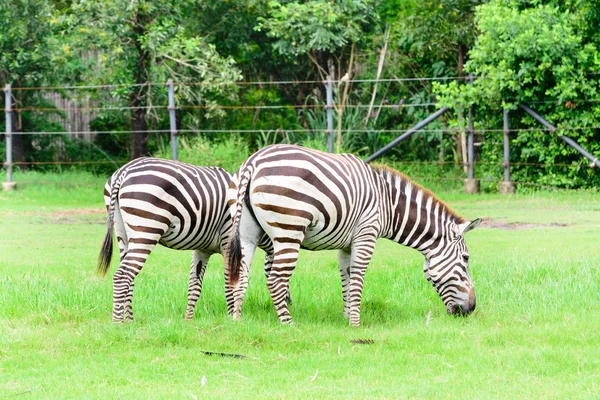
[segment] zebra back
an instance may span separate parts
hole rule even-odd
[[[114,212],[120,212],[125,220],[133,220],[138,232],[156,233],[162,232],[160,243],[172,249],[209,249],[216,252],[222,251],[226,241],[231,224],[226,201],[226,192],[231,175],[221,168],[196,166],[176,161],[153,158],[139,158],[130,162],[115,172],[107,182],[104,192],[109,217],[107,224],[114,223]]]

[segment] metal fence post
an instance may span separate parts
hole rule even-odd
[[[474,133],[473,110],[473,106],[470,106],[468,114],[468,141],[467,145],[468,149],[467,151],[468,161],[468,169],[467,178],[464,182],[464,192],[473,194],[474,193],[479,193],[480,189],[480,180],[474,178]],[[469,77],[470,84],[473,85],[473,76],[472,73]]]
[[[333,83],[331,77],[332,76],[328,76],[326,83],[326,102],[327,102],[325,107],[327,111],[327,128],[326,132],[328,135],[328,152],[333,154],[333,92]]]
[[[8,191],[13,189],[16,187],[16,183],[12,181],[12,169],[13,165],[12,160],[12,107],[11,84],[7,84],[4,89],[5,95],[5,104],[6,126],[6,157],[5,164],[7,172],[7,181],[2,183],[3,190]]]
[[[510,139],[509,135],[510,131],[509,126],[509,113],[508,109],[504,109],[503,112],[504,143],[504,160],[503,164],[504,170],[504,181],[499,183],[499,193],[504,194],[511,194],[515,192],[515,188],[514,183],[510,181]]]
[[[168,79],[166,85],[168,88],[168,105],[170,125],[170,133],[172,153],[172,159],[177,161],[178,157],[177,136],[176,116],[176,112],[174,94],[174,85],[172,79]]]

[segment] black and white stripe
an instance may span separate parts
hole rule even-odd
[[[195,306],[201,292],[203,277],[210,255],[224,252],[231,228],[231,217],[227,208],[226,193],[231,175],[223,169],[215,167],[198,167],[180,162],[153,158],[139,158],[127,164],[115,172],[107,182],[104,191],[105,202],[108,212],[107,229],[98,263],[97,271],[102,275],[106,275],[112,255],[112,229],[114,224],[120,252],[120,265],[113,278],[113,321],[133,320],[132,303],[134,280],[154,247],[159,243],[169,248],[179,250],[193,250],[189,283],[186,319],[192,318]],[[271,261],[270,251],[265,260]],[[227,302],[232,302],[231,294]]]
[[[425,257],[425,275],[440,295],[450,313],[469,313],[475,308],[475,294],[468,269],[468,252],[462,235],[479,224],[480,220],[468,222],[454,213],[431,193],[398,172],[385,167],[371,167],[353,155],[345,154],[334,155],[290,145],[275,145],[264,148],[250,157],[231,180],[238,183],[228,193],[233,218],[233,229],[226,262],[229,273],[229,284],[234,296],[234,319],[241,316],[241,304],[247,285],[247,274],[257,240],[264,232],[273,240],[273,264],[267,283],[281,323],[292,322],[285,299],[289,289],[289,280],[296,265],[299,248],[313,250],[338,249],[345,314],[351,325],[360,325],[360,305],[365,271],[370,261],[376,241],[380,236],[419,250]]]

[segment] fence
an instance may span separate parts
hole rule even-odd
[[[410,129],[342,129],[339,121],[337,131],[334,127],[334,112],[339,112],[338,118],[345,111],[351,109],[368,109],[367,118],[377,118],[383,110],[401,111],[407,108],[436,108],[436,103],[420,103],[406,104],[403,100],[396,104],[386,103],[385,93],[379,104],[338,104],[334,103],[334,85],[351,84],[393,82],[400,83],[422,81],[457,79],[469,79],[464,77],[440,78],[371,79],[339,81],[329,79],[324,82],[316,81],[238,82],[237,86],[298,85],[313,85],[317,87],[324,85],[326,104],[280,105],[193,105],[175,105],[175,83],[171,80],[164,84],[149,84],[155,86],[164,86],[167,93],[167,105],[154,105],[142,107],[148,110],[164,110],[168,113],[169,129],[153,129],[142,131],[146,133],[169,134],[172,159],[178,159],[178,135],[185,133],[262,133],[265,129],[181,129],[177,125],[176,110],[202,109],[221,110],[254,110],[255,112],[290,109],[296,110],[323,109],[326,114],[326,127],[323,132],[327,138],[327,150],[333,153],[335,133],[379,133],[398,134],[397,138],[377,151],[366,159],[367,163],[374,160],[399,143],[418,132],[461,134],[466,132],[453,129],[423,129],[430,123],[448,111],[448,107],[441,107]],[[71,164],[83,164],[104,163],[100,161],[42,161],[14,162],[12,155],[12,143],[13,135],[40,134],[47,135],[68,134],[89,139],[96,135],[104,134],[123,133],[123,131],[101,131],[81,130],[85,123],[91,120],[93,115],[100,112],[133,110],[139,107],[90,105],[89,98],[85,107],[71,106],[74,102],[66,100],[62,101],[55,91],[108,90],[140,85],[109,85],[61,87],[13,88],[7,84],[5,90],[6,140],[6,158],[4,164],[8,180],[2,184],[5,190],[15,187],[12,174],[14,165]],[[509,125],[509,113],[505,109],[503,115],[504,129],[477,129],[477,133],[502,133],[504,146],[503,163],[494,163],[475,160],[475,131],[472,110],[469,110],[466,149],[463,148],[462,166],[465,171],[465,178],[447,178],[417,177],[417,179],[464,180],[464,191],[470,193],[479,192],[479,182],[497,182],[501,193],[514,193],[514,185],[550,187],[532,182],[512,182],[510,172],[510,134],[524,129],[510,130]],[[73,124],[76,128],[66,132],[53,131],[33,132],[12,132],[13,112],[30,111],[36,113],[61,110],[71,116],[75,115],[79,119],[79,123]],[[26,107],[16,108],[12,106],[12,92],[43,89],[46,93],[45,97],[59,104],[63,107]],[[475,179],[475,165],[500,165],[504,170],[503,180],[489,179]],[[574,148],[591,161],[591,166],[600,166],[599,159],[586,151],[566,135],[559,135],[563,141]],[[540,122],[545,127],[536,130],[546,130],[554,133],[558,130],[525,104],[520,107]],[[536,165],[540,167],[580,167],[569,164],[527,163],[512,162],[512,165]],[[438,161],[399,161],[400,164],[456,164],[456,162]],[[277,127],[272,130],[289,133],[314,132],[309,129],[286,129],[282,127]],[[372,96],[374,100],[377,91],[376,86]],[[573,127],[568,129],[575,130],[584,128]]]

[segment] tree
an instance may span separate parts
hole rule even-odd
[[[53,27],[47,16],[52,13],[52,8],[47,0],[20,0],[11,2],[0,2],[0,83],[5,84],[10,83],[14,87],[39,87],[47,83],[54,68],[52,64],[52,51],[51,40],[53,33]],[[13,132],[19,132],[23,130],[23,114],[19,109],[36,106],[44,102],[39,90],[33,90],[22,91],[18,90],[12,92],[14,106],[13,117]],[[24,140],[24,136],[18,134],[13,136],[13,158],[15,162],[26,162],[26,148],[28,144],[28,139]]]
[[[273,46],[276,51],[283,55],[295,57],[302,55],[306,55],[317,69],[321,79],[325,80],[327,75],[336,80],[336,68],[333,58],[337,60],[337,78],[336,89],[338,101],[335,105],[338,116],[337,152],[340,152],[342,119],[350,86],[348,80],[352,79],[355,56],[356,44],[360,42],[366,27],[375,20],[376,16],[373,0],[342,0],[334,2],[323,0],[311,0],[302,3],[294,1],[288,2],[273,1],[269,2],[269,15],[265,18],[260,18],[256,30],[267,30],[267,35],[276,39]],[[340,71],[346,71],[344,79]],[[340,95],[340,89],[343,84],[343,91]],[[350,46],[349,56],[346,49]]]
[[[180,1],[176,0],[109,0],[102,2],[90,0],[74,0],[64,18],[64,23],[69,29],[68,40],[81,50],[92,48],[97,52],[97,65],[84,80],[89,83],[98,82],[125,85],[110,93],[125,102],[131,110],[131,159],[148,154],[148,118],[154,104],[164,104],[165,94],[164,84],[168,78],[173,78],[178,84],[178,100],[208,107],[208,116],[219,112],[211,109],[216,97],[233,93],[231,84],[240,79],[241,75],[232,58],[219,56],[214,45],[208,43],[197,30],[191,15],[197,15],[198,3],[191,0]],[[189,83],[199,83],[192,87]]]
[[[600,99],[600,57],[595,44],[586,42],[578,32],[583,16],[565,11],[551,5],[537,5],[522,8],[519,2],[495,0],[478,8],[476,20],[481,33],[464,69],[478,76],[473,85],[461,85],[456,82],[438,85],[436,89],[442,103],[459,109],[476,104],[480,113],[488,120],[497,120],[502,108],[515,109],[520,103],[535,103],[536,108],[548,119],[594,153],[600,152],[598,130],[594,128],[600,123],[598,103]],[[581,157],[544,131],[525,132],[521,131],[514,140],[516,158],[533,163],[581,163]],[[585,172],[572,169],[568,173],[569,178],[561,183],[571,186],[580,185],[585,181]],[[523,116],[518,126],[537,127],[537,122]]]

